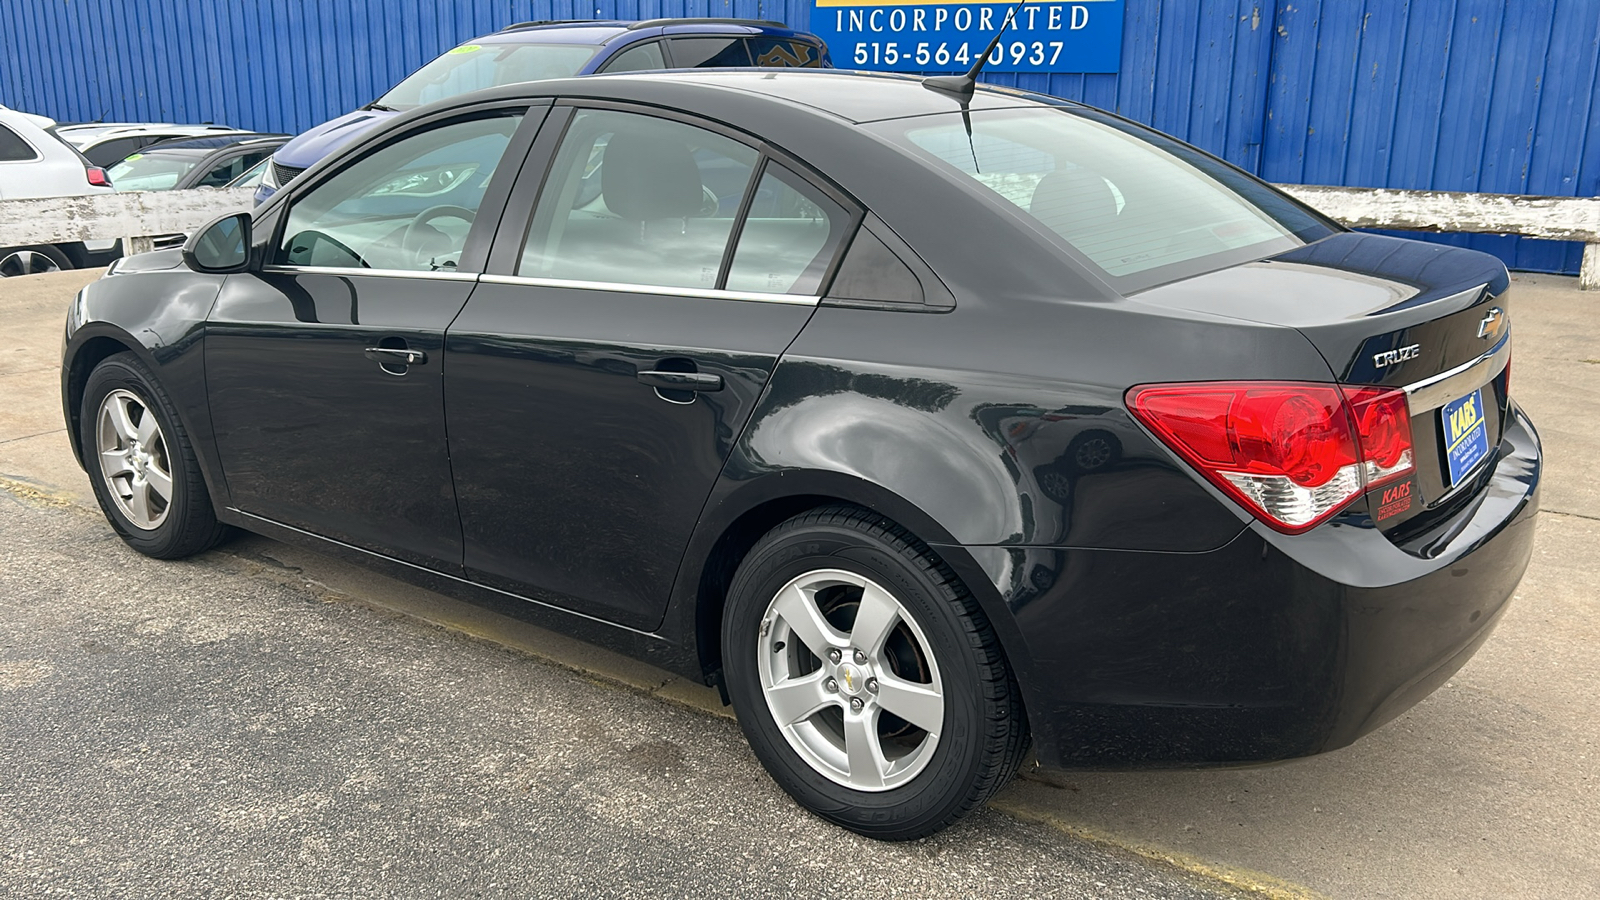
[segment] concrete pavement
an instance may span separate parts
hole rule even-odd
[[[1513,393],[1533,417],[1546,444],[1546,488],[1535,560],[1509,613],[1483,650],[1443,690],[1355,746],[1316,758],[1270,767],[1226,771],[1098,774],[1035,772],[1000,796],[993,808],[1053,826],[1049,847],[1115,846],[1270,894],[1417,898],[1600,897],[1600,851],[1592,840],[1600,821],[1600,706],[1592,690],[1600,671],[1593,650],[1600,621],[1600,487],[1590,475],[1600,463],[1600,295],[1578,293],[1570,277],[1517,276],[1514,312]],[[516,648],[668,701],[642,701],[666,711],[678,705],[718,712],[712,692],[656,670],[316,554],[248,537],[210,556],[240,568],[239,574],[360,607],[388,610]],[[13,495],[44,502],[59,496],[92,508],[86,479],[71,458],[60,430],[55,368],[65,301],[92,274],[66,273],[0,283],[0,476]],[[215,615],[214,601],[198,586],[197,609]],[[15,647],[0,651],[0,666],[12,657]]]

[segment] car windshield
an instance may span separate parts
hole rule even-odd
[[[115,188],[122,191],[161,190],[173,189],[182,177],[198,165],[200,157],[195,156],[168,154],[133,154],[109,169],[107,174]]]
[[[1196,149],[1096,110],[1066,107],[971,111],[969,128],[959,113],[884,122],[871,126],[914,153],[970,177],[1064,240],[1117,289],[1126,293],[1281,253],[1332,233],[1329,225],[1260,182]]]
[[[595,46],[540,43],[526,44],[493,43],[480,45],[468,44],[453,48],[412,74],[380,99],[376,105],[397,110],[404,110],[470,92],[499,85],[573,76],[598,51]]]

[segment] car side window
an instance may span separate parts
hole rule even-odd
[[[747,67],[751,65],[750,56],[743,39],[736,37],[671,38],[670,46],[673,68],[694,68]]]
[[[741,229],[726,283],[727,290],[815,295],[850,224],[850,216],[844,209],[812,185],[779,164],[767,164]]]
[[[823,66],[821,48],[817,45],[805,40],[765,37],[748,38],[749,51],[756,67],[802,67],[819,68]]]
[[[254,151],[238,156],[216,165],[196,183],[196,187],[223,187],[237,178],[252,166],[260,162],[270,151]]]
[[[279,265],[424,271],[454,271],[490,180],[521,118],[520,110],[451,121],[406,136],[358,160],[292,201],[281,240],[271,261]]]
[[[32,146],[10,129],[0,124],[0,161],[26,161],[35,159],[37,155]]]
[[[96,166],[110,167],[143,147],[147,143],[135,137],[115,139],[101,143],[84,151],[84,156]]]
[[[649,41],[628,48],[608,62],[602,70],[606,73],[661,70],[667,68],[659,41]]]
[[[675,121],[626,112],[585,109],[574,116],[543,187],[517,272],[520,276],[705,289],[716,288],[725,250],[760,155],[753,148],[709,131]]]

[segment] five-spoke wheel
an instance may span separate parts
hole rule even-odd
[[[80,450],[102,511],[123,540],[142,553],[161,558],[178,558],[202,551],[219,542],[226,530],[217,520],[193,450],[172,403],[148,366],[132,352],[123,352],[103,359],[85,378],[77,428]]]
[[[154,530],[165,521],[171,505],[173,490],[170,456],[166,440],[155,415],[139,398],[127,390],[117,388],[105,396],[101,403],[96,428],[96,439],[100,471],[118,507],[134,526],[144,530]]]
[[[819,569],[797,576],[776,593],[765,616],[757,656],[767,705],[791,747],[818,771],[841,785],[864,791],[885,791],[910,781],[925,768],[937,747],[945,716],[941,676],[920,628],[894,596],[869,578],[841,569]]]
[[[930,834],[985,802],[1015,773],[1027,745],[1027,725],[1016,686],[989,622],[970,592],[932,550],[893,522],[859,507],[831,506],[805,512],[771,529],[747,554],[730,584],[722,635],[723,676],[742,728],[768,772],[801,804],[827,820],[878,839],[908,839]]]

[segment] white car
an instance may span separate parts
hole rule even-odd
[[[12,110],[3,105],[0,105],[0,111],[5,111],[14,112],[21,116],[28,121],[43,129],[49,129],[56,125],[55,120],[49,117]]]
[[[104,170],[89,164],[76,150],[36,124],[32,116],[7,109],[0,109],[0,201],[8,200],[110,193],[112,188]],[[0,245],[0,278],[94,265],[108,260],[116,245],[113,240],[6,247]]]
[[[213,125],[178,125],[158,123],[125,124],[107,129],[101,125],[60,126],[55,131],[61,138],[72,144],[94,165],[108,168],[152,144],[177,138],[189,138],[238,133],[240,129]]]

